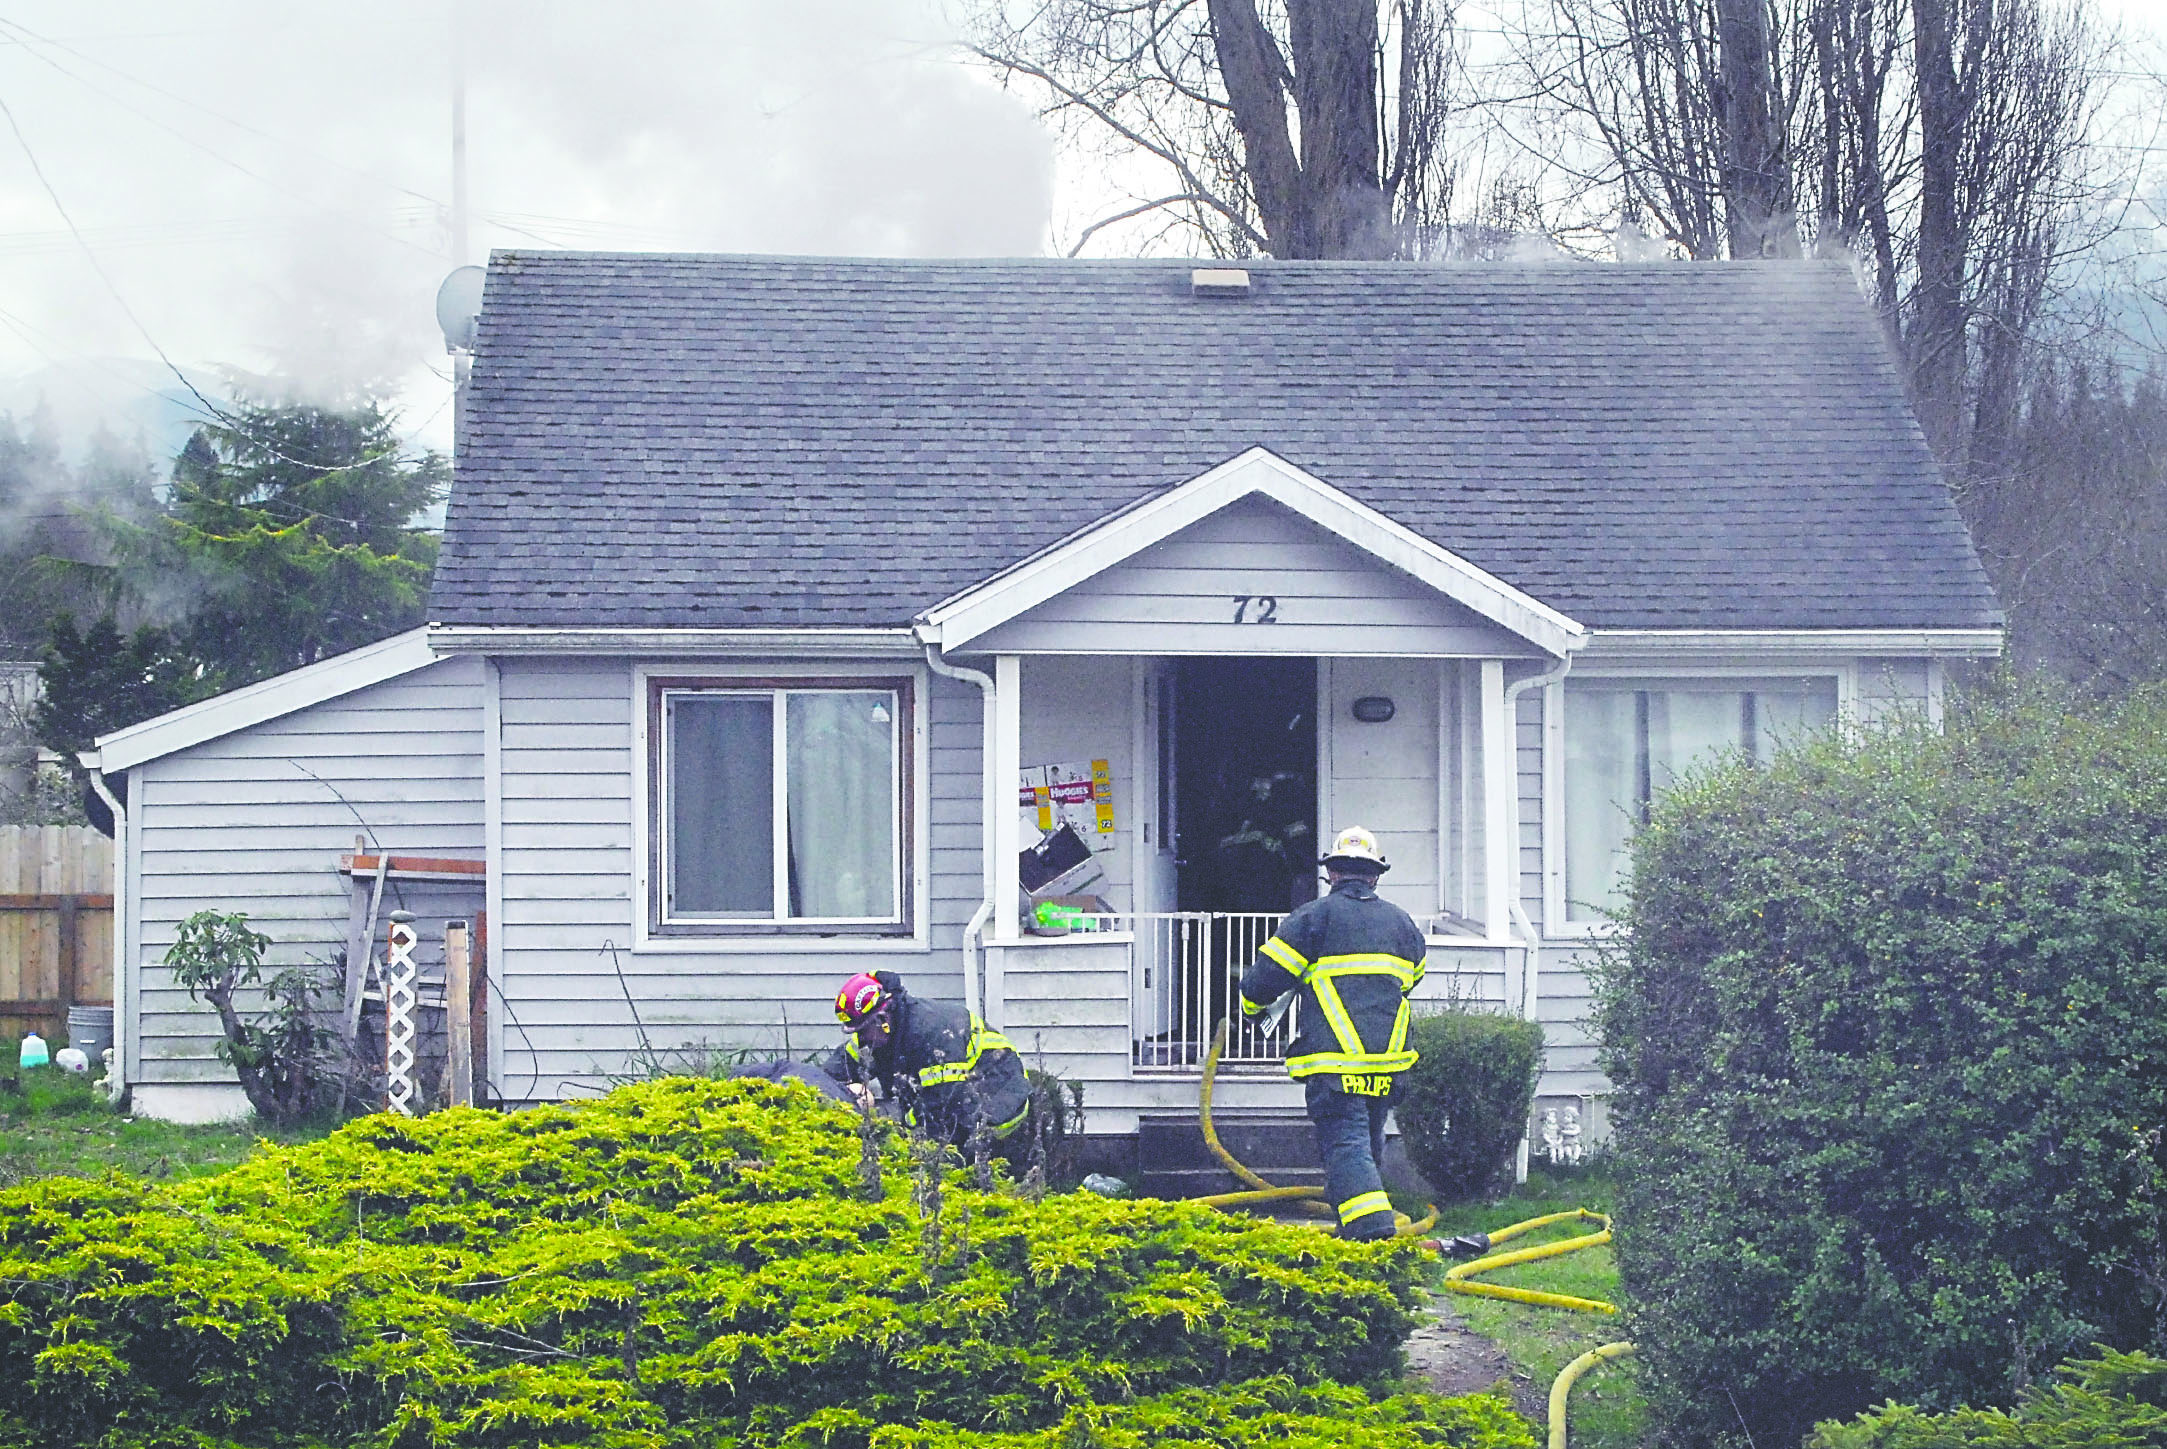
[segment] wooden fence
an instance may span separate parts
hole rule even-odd
[[[113,998],[113,842],[85,826],[0,826],[0,1032],[10,1039],[34,1028],[57,1045],[71,1004],[109,1004]]]

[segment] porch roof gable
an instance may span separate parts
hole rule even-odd
[[[1259,445],[1191,479],[1101,518],[1030,557],[934,605],[912,622],[920,637],[948,652],[963,650],[998,627],[1240,501],[1254,496],[1269,499],[1555,658],[1584,646],[1589,632],[1575,620],[1412,531]]]

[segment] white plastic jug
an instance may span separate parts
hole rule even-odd
[[[25,1035],[21,1043],[19,1057],[19,1068],[28,1068],[44,1066],[49,1063],[49,1054],[47,1045],[40,1035],[33,1031]]]

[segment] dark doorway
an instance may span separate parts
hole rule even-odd
[[[1175,676],[1178,908],[1184,911],[1283,912],[1314,895],[1317,876],[1317,668],[1313,658],[1197,658],[1178,661]]]

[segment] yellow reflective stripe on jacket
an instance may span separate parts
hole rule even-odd
[[[1392,1208],[1387,1194],[1380,1189],[1359,1195],[1339,1205],[1337,1210],[1340,1222],[1344,1225],[1352,1223],[1360,1218],[1379,1212],[1391,1212]]]
[[[1013,1044],[1004,1035],[985,1026],[974,1014],[970,1019],[972,1029],[966,1057],[962,1061],[934,1063],[920,1069],[916,1076],[921,1086],[928,1087],[958,1083],[967,1080],[976,1068],[984,1051],[999,1049],[1014,1050]]]
[[[1262,946],[1259,953],[1274,961],[1299,979],[1304,976],[1310,965],[1308,959],[1277,936],[1272,936]]]
[[[1403,999],[1398,1007],[1393,1030],[1386,1049],[1388,1055],[1404,1052],[1411,1016],[1409,1004]]]
[[[1321,1008],[1342,1052],[1360,1054],[1366,1049],[1330,974],[1320,971],[1307,983]]]
[[[1418,963],[1399,957],[1381,953],[1361,953],[1318,958],[1311,966],[1311,975],[1326,974],[1333,976],[1363,974],[1380,974],[1392,977],[1403,991],[1411,990],[1421,977],[1422,969]]]
[[[1365,1053],[1319,1052],[1287,1058],[1288,1075],[1298,1079],[1325,1073],[1342,1074],[1375,1074],[1405,1071],[1416,1063],[1419,1054],[1411,1049],[1395,1052]]]

